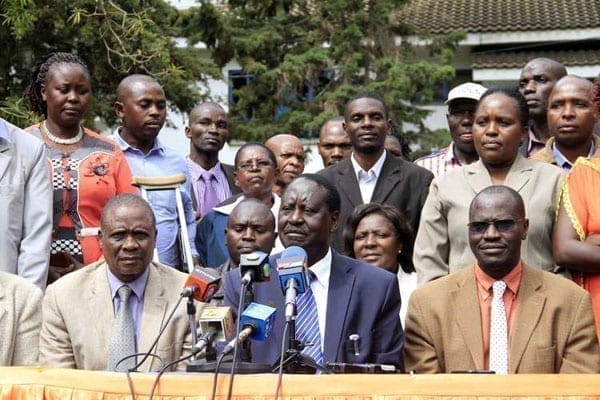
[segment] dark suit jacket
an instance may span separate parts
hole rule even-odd
[[[323,357],[324,362],[373,363],[392,364],[403,367],[401,354],[404,344],[404,336],[399,317],[400,299],[398,284],[396,276],[384,270],[341,255],[333,251],[327,303],[327,310]],[[281,344],[285,321],[284,308],[284,298],[276,269],[272,269],[270,281],[254,284],[254,302],[277,308],[273,331],[265,341],[252,343],[252,362],[273,364],[279,360]],[[224,285],[225,295],[224,304],[236,309],[239,301],[240,283],[239,270],[230,270],[225,278]],[[354,332],[361,336],[359,356],[354,355],[353,345],[348,338]],[[275,265],[275,261],[279,254],[271,258],[271,265]]]
[[[425,202],[433,176],[431,172],[412,163],[393,156],[388,152],[372,196],[372,202],[392,205],[396,207],[406,216],[416,234],[419,223],[422,206]],[[341,206],[340,225],[333,236],[332,245],[337,251],[343,251],[343,230],[347,220],[356,206],[363,204],[357,178],[350,159],[347,159],[318,172],[337,188],[341,198]]]
[[[225,173],[227,180],[229,188],[232,194],[232,197],[240,193],[241,193],[241,189],[235,185],[234,170],[233,166],[227,164],[221,163],[221,170]],[[198,210],[198,200],[196,199],[195,190],[190,191],[193,203],[194,210]]]

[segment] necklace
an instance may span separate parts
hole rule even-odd
[[[47,128],[46,121],[44,121],[41,126],[42,131],[47,137],[51,141],[57,144],[66,145],[70,145],[78,143],[82,139],[83,135],[83,130],[79,126],[79,130],[76,136],[67,139],[61,138],[51,133],[49,129]]]

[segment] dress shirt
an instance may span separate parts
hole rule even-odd
[[[143,309],[144,295],[149,273],[149,269],[147,267],[140,277],[133,281],[128,283],[123,282],[112,273],[108,267],[106,268],[113,306],[114,312],[116,316],[120,303],[120,299],[117,294],[119,288],[124,285],[128,285],[132,290],[132,296],[130,296],[128,304],[134,323],[134,329],[136,340],[136,344],[139,343],[141,321]]]
[[[216,193],[218,200],[217,204],[221,203],[232,196],[227,177],[219,161],[211,169],[206,170],[187,156],[187,162],[191,177],[191,181],[193,192],[192,192],[195,197],[197,206],[196,211],[201,217],[211,210],[205,210],[201,209],[206,189],[206,185],[202,179],[202,175],[204,172],[208,172],[212,173],[216,180]]]
[[[191,188],[191,178],[185,159],[173,150],[162,145],[157,137],[153,146],[147,154],[125,142],[119,134],[120,128],[111,136],[124,153],[133,175],[144,176],[165,176],[183,173],[186,177],[186,183],[180,187],[181,191],[191,251],[194,257],[198,256],[195,245],[196,224],[192,201],[189,195]],[[158,234],[156,244],[160,263],[172,266],[180,266],[178,239],[179,226],[175,195],[174,191],[149,191],[148,200],[156,216]]]
[[[370,202],[378,179],[386,157],[386,151],[385,149],[380,157],[369,171],[365,171],[358,163],[353,152],[351,156],[351,162],[357,178],[363,202],[365,204]]]
[[[485,273],[476,263],[475,266],[475,275],[477,283],[478,297],[480,308],[482,328],[482,337],[484,361],[484,368],[489,368],[490,333],[491,313],[491,307],[493,296],[492,285],[496,280]],[[503,295],[503,299],[507,317],[507,324],[509,336],[508,339],[508,348],[510,349],[512,335],[516,312],[516,302],[522,274],[522,264],[520,261],[514,269],[508,274],[501,279],[506,283],[507,287]]]
[[[552,144],[552,153],[555,159],[557,165],[563,169],[563,171],[568,172],[570,171],[573,165],[559,150],[556,145],[556,140]],[[587,157],[593,157],[596,150],[595,147],[595,143],[593,139],[591,142],[590,150]]]
[[[327,310],[327,304],[329,281],[331,270],[332,255],[331,248],[329,248],[325,256],[308,268],[316,277],[316,279],[312,281],[310,285],[315,301],[317,309],[320,334],[321,338],[321,350],[324,351],[324,344]]]
[[[418,159],[413,163],[432,172],[435,177],[442,175],[451,170],[461,166],[460,160],[455,155],[454,146],[454,142],[451,142],[450,145],[439,151],[422,157]]]
[[[528,136],[527,153],[527,157],[530,157],[534,155],[543,149],[545,145],[545,143],[537,138],[532,128],[532,126],[530,126],[528,132]]]

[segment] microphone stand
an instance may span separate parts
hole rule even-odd
[[[196,308],[193,296],[189,296],[187,304],[187,312],[189,325],[192,336],[192,342],[193,344],[197,343],[197,332],[195,316],[196,312]],[[191,359],[193,362],[195,359],[195,355]]]
[[[250,363],[251,361],[251,340],[247,340],[241,343],[241,347],[240,358],[241,362],[245,362]],[[245,310],[248,306],[250,304],[254,301],[253,284],[251,281],[247,286],[246,290],[244,294],[243,303],[243,309]]]

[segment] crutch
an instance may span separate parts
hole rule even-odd
[[[178,174],[167,176],[132,176],[132,184],[140,188],[142,197],[148,202],[148,191],[154,191],[175,190],[176,204],[179,222],[179,230],[180,248],[182,251],[183,264],[187,266],[188,272],[192,272],[194,268],[193,260],[189,240],[185,215],[180,187],[186,180],[185,174]],[[158,262],[158,252],[155,246],[153,260]]]

